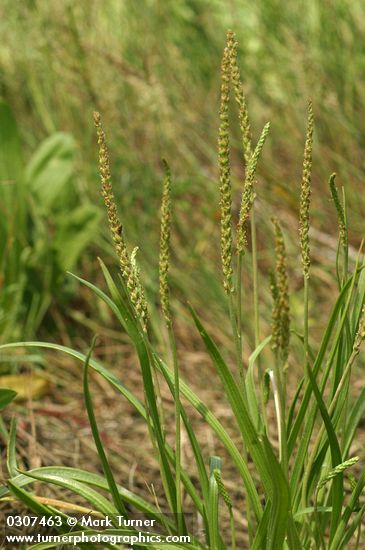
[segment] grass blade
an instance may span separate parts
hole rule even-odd
[[[274,486],[270,516],[268,528],[268,550],[282,550],[287,529],[288,517],[290,506],[290,494],[288,482],[267,438],[264,435],[264,444],[267,455],[267,462],[269,466]]]
[[[18,469],[16,457],[16,420],[13,416],[10,426],[8,443],[7,450],[7,467],[8,473],[10,477],[15,477],[18,473]]]
[[[199,332],[206,346],[208,352],[215,366],[223,384],[224,388],[242,435],[245,444],[254,461],[259,472],[261,479],[270,498],[273,496],[273,488],[265,454],[258,434],[253,424],[239,389],[230,371],[221,356],[216,346],[208,335],[193,309],[190,307],[193,318]]]
[[[211,457],[210,462],[209,494],[208,509],[207,517],[208,515],[209,537],[209,546],[210,550],[219,550],[219,494],[218,485],[214,473],[215,468],[221,470],[221,461],[219,457]]]
[[[100,436],[94,412],[93,405],[88,380],[88,372],[91,355],[94,349],[96,341],[95,336],[92,343],[84,364],[83,383],[84,396],[86,408],[92,433],[105,476],[107,480],[114,504],[118,512],[126,517],[128,516],[127,511],[117,489],[116,483],[105,452]]]

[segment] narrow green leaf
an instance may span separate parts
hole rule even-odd
[[[342,462],[342,458],[339,444],[330,418],[327,409],[317,385],[310,365],[307,362],[307,373],[311,383],[312,387],[327,433],[331,451],[332,463],[332,467],[334,468]],[[330,541],[333,537],[341,514],[343,497],[343,475],[339,474],[333,481],[332,488],[332,508]]]
[[[52,474],[48,473],[46,477],[40,473],[39,474],[36,469],[28,472],[23,472],[23,475],[30,478],[34,481],[35,480],[43,481],[47,483],[51,483],[69,490],[85,499],[91,505],[92,509],[100,512],[105,516],[111,516],[116,515],[119,511],[111,502],[98,492],[73,478],[66,478],[56,472]]]
[[[126,398],[148,424],[150,419],[147,415],[144,407],[134,395],[112,374],[98,362],[91,358],[90,361],[90,366],[103,377],[119,392]],[[69,355],[84,363],[86,358],[83,354],[72,349],[57,344],[40,342],[23,342],[19,343],[15,343],[0,345],[0,351],[2,348],[29,347],[45,348],[60,351]],[[197,492],[186,473],[182,470],[182,480],[188,493],[192,499],[200,513],[204,516],[204,508]],[[240,454],[232,443],[232,455],[238,463],[239,470],[242,471],[242,466]],[[169,460],[173,466],[175,460],[173,452],[169,445],[165,443],[166,452]],[[228,443],[230,440],[228,434],[222,429],[224,434],[224,438]],[[259,504],[258,496],[255,502]],[[218,421],[215,422],[219,425]],[[1,487],[0,494],[1,496]]]
[[[365,413],[365,388],[363,388],[360,394],[355,403],[351,408],[351,411],[347,423],[345,431],[345,439],[343,451],[343,456],[346,457],[347,456],[352,442],[357,428]]]
[[[243,438],[245,444],[255,463],[266,491],[271,499],[273,492],[273,488],[272,481],[262,443],[250,417],[240,391],[230,371],[221,356],[216,346],[206,332],[203,326],[192,308],[190,308],[194,321],[220,377]]]
[[[236,446],[221,424],[213,414],[207,407],[194,393],[185,382],[180,380],[181,392],[211,427],[226,449],[232,458],[243,480],[255,514],[258,519],[262,516],[262,507],[253,481],[246,464]],[[97,361],[90,359],[90,366],[97,372],[110,382],[113,387],[125,396],[143,418],[147,421],[146,413],[144,407],[135,397],[119,380]],[[59,351],[67,354],[84,363],[85,357],[82,353],[62,345],[52,343],[40,342],[18,342],[14,343],[0,345],[0,350],[22,347],[43,348]],[[170,380],[173,385],[173,374],[160,359],[159,362],[159,367],[165,378]]]
[[[52,507],[44,505],[40,503],[28,493],[24,491],[19,487],[11,480],[7,480],[7,484],[12,494],[28,508],[40,516],[51,517],[49,516],[59,515],[66,520],[67,516]],[[96,547],[90,543],[85,544],[80,544],[79,547],[86,550],[96,550]],[[60,527],[55,527],[59,533],[65,533],[69,531],[69,527],[67,525]]]
[[[257,397],[256,390],[257,385],[254,378],[254,369],[255,363],[257,359],[260,355],[271,339],[271,335],[262,341],[258,347],[254,350],[249,359],[248,367],[245,382],[246,386],[246,390],[248,409],[250,413],[253,423],[258,432],[262,427],[262,416],[258,405],[259,401]]]
[[[12,417],[9,433],[9,436],[7,448],[7,467],[8,473],[10,477],[14,477],[18,474],[18,470],[16,456],[16,421],[15,417]]]
[[[23,487],[34,482],[34,479],[47,483],[53,483],[58,484],[62,481],[64,487],[72,491],[74,481],[104,490],[109,492],[109,487],[106,479],[102,476],[97,474],[74,468],[67,467],[47,466],[28,471],[27,475],[23,474],[18,474],[12,480],[18,487]],[[171,530],[175,525],[168,517],[163,515],[159,509],[142,498],[123,487],[117,484],[117,487],[122,499],[130,505],[154,519],[159,523],[167,524]],[[4,485],[0,489],[0,499],[8,494],[8,490]]]
[[[262,517],[260,521],[250,550],[266,550],[267,548],[268,530],[269,522],[271,515],[271,510],[272,504],[270,500],[266,504]]]
[[[355,269],[353,275],[342,288],[332,312],[323,337],[320,348],[313,366],[313,376],[316,377],[321,368],[334,330],[339,316],[342,315],[337,329],[332,348],[331,356],[329,360],[327,370],[331,367],[331,357],[334,356],[345,322],[350,303],[353,290],[358,275],[363,270],[365,265]],[[304,419],[308,414],[308,406],[312,391],[312,387],[310,382],[305,389],[303,398],[301,404],[288,440],[288,448],[289,456],[292,454],[298,435]],[[346,295],[350,289],[349,296]]]
[[[253,482],[248,470],[247,466],[243,460],[241,455],[224,429],[216,418],[190,389],[188,385],[181,381],[183,388],[182,392],[213,429],[233,458],[243,479],[257,519],[261,516],[262,510],[260,502]],[[110,291],[114,299],[112,300],[98,288],[92,284],[72,274],[76,279],[87,286],[111,308],[127,332],[128,332],[128,315],[123,314],[118,307],[117,302],[121,306],[122,299],[121,295],[104,264],[100,261]],[[192,439],[193,431],[189,429],[183,415],[183,419],[197,460],[204,497],[207,503],[207,498],[208,482],[205,470],[204,462],[200,452],[200,458],[195,437],[195,443]],[[170,371],[157,355],[153,354],[158,367],[170,388],[174,393],[174,381]],[[124,394],[131,403],[135,405],[133,395],[122,385]],[[122,390],[118,386],[114,380],[114,385],[117,389]],[[73,355],[79,358],[72,350],[68,351]],[[107,374],[104,369],[102,375]],[[90,365],[95,368],[94,364]]]
[[[209,539],[209,546],[210,550],[219,550],[219,492],[217,482],[214,473],[215,468],[221,470],[221,462],[219,457],[210,457],[210,467],[209,490],[208,513]]]
[[[365,473],[362,473],[351,496],[350,500],[344,511],[340,521],[337,526],[336,531],[330,545],[329,550],[338,550],[340,546],[340,542],[343,536],[345,536],[347,526],[351,516],[358,504],[359,498],[365,486]]]
[[[104,276],[111,292],[115,293],[115,297],[117,301],[116,305],[120,312],[120,315],[123,320],[123,324],[132,340],[136,350],[141,368],[146,399],[146,407],[151,417],[153,426],[153,430],[156,440],[161,467],[161,472],[166,491],[168,501],[171,509],[176,513],[176,490],[174,478],[171,471],[165,447],[163,431],[161,425],[152,373],[153,366],[150,361],[150,357],[145,340],[146,336],[142,331],[138,320],[136,320],[131,310],[128,298],[123,298],[117,290],[115,284],[103,262],[100,262]]]
[[[267,460],[272,478],[274,487],[272,498],[272,503],[268,529],[268,550],[282,550],[287,529],[290,504],[290,494],[288,482],[267,438],[268,437],[264,436],[264,444],[267,455]]]
[[[291,403],[290,408],[288,413],[287,428],[287,433],[290,433],[294,416],[295,410],[300,394],[301,391],[303,387],[305,379],[303,377],[298,384],[295,394]]]
[[[127,511],[118,491],[115,480],[106,455],[100,436],[94,412],[88,380],[88,371],[90,359],[97,339],[94,337],[92,344],[88,353],[84,364],[83,385],[85,404],[94,440],[102,465],[105,476],[107,480],[108,484],[116,510],[126,517],[128,517]]]
[[[338,550],[345,550],[348,548],[348,544],[355,532],[358,528],[362,521],[365,515],[365,505],[362,506],[362,507],[357,513],[351,524],[349,526],[340,543],[339,542]]]
[[[262,507],[253,481],[245,461],[231,438],[218,420],[211,411],[190,388],[183,380],[180,380],[180,386],[181,392],[212,429],[224,446],[234,462],[243,480],[250,501],[257,519],[261,518],[262,514]],[[159,358],[159,367],[165,378],[173,384],[173,374]]]

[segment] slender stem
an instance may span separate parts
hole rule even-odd
[[[251,230],[252,252],[252,261],[253,283],[254,316],[255,342],[255,347],[256,349],[260,342],[260,329],[259,306],[258,281],[257,247],[256,225],[255,218],[255,202],[252,207],[251,216]],[[259,370],[260,374],[260,381],[261,379],[261,371],[260,360],[258,359]]]
[[[254,332],[255,350],[261,342],[260,329],[259,300],[258,283],[258,272],[257,249],[257,236],[256,229],[255,206],[255,201],[252,206],[250,223],[251,227],[251,243],[252,265],[253,294],[254,314]],[[257,361],[259,385],[259,392],[264,424],[267,428],[267,417],[262,386],[263,376],[261,357],[257,356]]]
[[[343,285],[345,284],[347,279],[348,273],[348,246],[344,246],[343,249],[344,262],[343,275]]]
[[[156,390],[156,397],[160,418],[163,440],[165,441],[166,437],[165,426],[165,414],[164,412],[162,396],[160,384],[158,373],[155,369],[153,369],[152,374],[153,379],[155,388]]]
[[[243,398],[247,406],[247,396],[244,375],[244,369],[242,355],[242,348],[241,329],[237,329],[240,323],[239,318],[241,314],[241,306],[236,307],[239,312],[237,316],[236,315],[234,305],[234,293],[230,291],[229,298],[229,308],[230,318],[236,350],[236,354],[239,372],[240,385],[242,389]],[[252,527],[253,523],[252,516],[252,511],[249,498],[246,498],[246,509],[248,528],[249,541],[251,542],[253,538],[253,532]],[[245,460],[247,461],[248,455],[245,444],[243,444],[243,455]],[[238,270],[238,275],[241,280],[242,262]]]
[[[242,347],[242,253],[239,253],[237,263],[237,332],[239,344],[239,356],[241,359],[239,366],[240,372],[239,372],[241,387],[244,388],[244,373],[242,357],[243,350]]]
[[[309,278],[304,274],[304,309],[303,313],[304,319],[304,325],[303,329],[304,335],[303,341],[304,347],[304,365],[305,375],[308,379],[307,369],[310,368],[308,362],[309,364]],[[305,469],[303,481],[302,498],[302,504],[304,508],[306,505],[306,496],[307,486],[309,475],[309,471],[311,468],[309,459],[309,466],[307,462],[307,465]]]
[[[157,415],[158,413],[161,429],[161,435],[164,445],[166,442],[166,435],[164,423],[164,414],[162,396],[158,377],[159,373],[156,367],[150,342],[146,331],[142,331],[143,339],[147,350],[149,361],[152,366],[153,385],[157,390],[155,397],[157,405]],[[144,401],[146,409],[146,413],[148,418],[148,427],[150,438],[153,444],[160,466],[160,470],[161,478],[170,508],[173,512],[174,508],[173,496],[170,492],[168,482],[165,474],[158,443],[157,441],[156,428],[153,424],[153,421],[147,396],[146,390],[144,388]]]
[[[347,212],[347,208],[346,197],[344,188],[342,188],[343,207],[344,217],[344,224],[345,238],[343,244],[344,267],[343,270],[343,284],[345,284],[347,279],[348,273],[348,263],[349,259],[348,250],[348,233]]]
[[[320,543],[322,550],[326,550],[326,548],[322,530],[321,526],[320,517],[318,511],[318,488],[315,493],[314,504],[314,511],[315,519],[317,526],[318,533],[319,535]]]
[[[309,358],[309,278],[304,276],[304,313],[303,311],[304,317],[304,358],[305,366],[308,362]]]
[[[174,384],[175,392],[174,396],[175,404],[175,464],[176,486],[176,504],[177,518],[178,532],[183,533],[182,501],[181,488],[181,414],[180,391],[180,386],[179,367],[177,355],[177,350],[175,337],[171,320],[167,324],[169,343],[173,361],[174,379]]]
[[[234,518],[232,508],[230,511],[230,524],[232,540],[232,550],[236,550],[236,536],[235,529]]]
[[[230,319],[235,346],[237,363],[239,372],[240,382],[244,380],[243,376],[244,374],[243,362],[242,355],[241,338],[239,334],[237,318],[235,310],[234,297],[234,293],[230,291],[229,296],[229,309]],[[246,399],[245,387],[242,383],[244,399]]]
[[[345,194],[344,189],[342,189],[343,201],[344,221],[344,225],[345,237],[343,240],[343,276],[342,285],[345,286],[348,276],[348,266],[349,262],[348,245],[348,240],[347,217],[346,198]],[[346,428],[348,415],[349,399],[349,393],[347,390],[346,395],[346,399],[345,403],[344,412],[342,416],[342,442],[344,441],[346,433]],[[346,331],[350,334],[350,324],[347,318],[346,325]]]
[[[355,546],[355,550],[358,550],[360,542],[361,542],[361,535],[362,523],[360,522],[358,527],[356,541]]]
[[[280,462],[285,475],[288,476],[288,458],[287,439],[285,417],[285,407],[284,390],[280,374],[279,358],[277,354],[274,365],[274,371],[270,371],[270,377],[272,385],[277,419],[279,441],[280,457]]]

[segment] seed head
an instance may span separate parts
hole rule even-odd
[[[318,483],[317,490],[318,491],[322,488],[332,479],[343,473],[345,470],[351,467],[359,461],[359,456],[354,456],[356,457],[351,458],[344,462],[336,466],[336,467],[329,471],[327,475]]]
[[[330,189],[333,201],[338,215],[339,231],[340,241],[343,246],[346,247],[348,242],[346,224],[345,216],[345,212],[340,200],[335,182],[336,174],[334,173],[330,176],[329,183]]]
[[[160,246],[159,263],[160,300],[163,314],[167,323],[171,323],[169,293],[168,279],[169,261],[169,248],[171,228],[171,176],[170,169],[166,161],[164,159],[163,161],[165,172],[165,176],[163,184],[163,190],[161,208]]]
[[[229,137],[229,129],[228,112],[230,88],[230,70],[229,49],[227,43],[223,56],[221,68],[221,80],[220,121],[218,143],[219,167],[220,198],[221,254],[224,288],[227,293],[231,293],[233,289],[232,276],[233,278],[232,257],[232,192],[230,166],[229,151],[230,146]]]
[[[287,360],[289,347],[290,335],[289,301],[288,288],[287,262],[285,244],[281,227],[278,219],[274,217],[272,221],[274,225],[275,239],[275,253],[276,259],[274,283],[274,287],[272,291],[274,302],[272,321],[272,348],[276,350],[280,349],[284,362]]]
[[[272,309],[271,332],[272,336],[271,341],[271,346],[274,352],[280,349],[281,333],[281,329],[279,301],[279,294],[277,282],[276,277],[274,272],[270,272],[270,289],[272,297],[273,304]]]
[[[362,343],[365,338],[365,305],[364,305],[361,313],[357,334],[356,333],[353,349],[353,353],[358,354]]]
[[[142,322],[143,328],[146,328],[146,324],[148,319],[147,308],[147,303],[143,286],[141,285],[140,270],[136,258],[139,247],[135,247],[132,252],[130,259],[131,264],[132,268],[132,274],[129,281],[127,282],[127,286],[130,292],[131,296],[131,300],[133,304],[136,304],[136,311]]]
[[[311,191],[311,180],[312,158],[313,136],[314,122],[312,105],[309,101],[308,108],[307,129],[305,146],[304,151],[303,167],[301,188],[300,207],[300,222],[299,227],[303,273],[305,278],[309,279],[310,261],[309,230],[309,214]]]
[[[231,510],[232,508],[232,503],[231,498],[225,486],[221,476],[221,472],[217,467],[213,472],[218,488],[219,493],[223,499],[228,509]]]
[[[252,155],[252,144],[251,131],[247,107],[246,97],[243,92],[243,87],[237,60],[237,45],[238,45],[234,31],[228,31],[227,36],[227,46],[229,50],[229,56],[231,72],[231,79],[235,97],[239,112],[239,124],[241,132],[244,159],[247,167],[249,163]]]
[[[106,207],[109,225],[116,250],[120,265],[122,276],[129,292],[131,301],[141,322],[145,330],[148,316],[147,311],[147,305],[139,278],[137,269],[132,264],[127,248],[124,237],[123,228],[118,215],[115,199],[111,182],[111,178],[109,154],[104,131],[102,126],[100,113],[94,112],[94,120],[96,128],[99,148],[99,168],[102,187],[101,191],[104,201]]]
[[[246,172],[245,180],[243,190],[238,224],[237,225],[237,253],[239,254],[243,252],[247,245],[247,225],[255,197],[254,188],[254,184],[257,166],[264,144],[270,128],[270,123],[267,123],[264,127],[254,152],[251,156]]]

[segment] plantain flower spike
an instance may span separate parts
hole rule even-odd
[[[230,80],[229,37],[224,51],[221,68],[221,95],[219,116],[220,120],[218,143],[219,169],[220,205],[221,247],[221,256],[224,288],[227,294],[233,292],[232,244],[233,240],[232,233],[232,192],[229,150],[230,146],[229,139],[229,127],[228,112],[230,89]]]
[[[347,247],[348,239],[346,225],[345,213],[343,205],[341,203],[338,193],[335,181],[336,177],[336,173],[334,173],[330,176],[329,183],[330,189],[332,197],[337,213],[338,217],[339,229],[339,233],[340,241],[343,247]]]
[[[227,34],[227,46],[229,50],[229,56],[231,72],[231,79],[236,102],[238,106],[239,116],[239,124],[241,132],[244,158],[246,166],[248,166],[252,155],[252,142],[251,131],[248,113],[246,98],[243,92],[243,87],[237,60],[237,47],[238,45],[234,31],[229,30]]]
[[[237,226],[237,254],[242,254],[247,246],[247,225],[255,197],[254,187],[257,165],[270,128],[270,123],[267,123],[264,127],[254,152],[251,157],[246,171],[245,180],[243,188],[241,203],[239,216],[239,220]]]
[[[165,172],[165,176],[163,184],[163,190],[161,206],[160,248],[159,259],[159,286],[161,306],[164,317],[167,324],[171,323],[170,305],[168,279],[169,263],[170,233],[171,235],[171,174],[169,166],[167,162],[163,160]]]
[[[275,254],[276,258],[275,275],[276,287],[274,297],[273,326],[273,347],[280,349],[283,361],[286,362],[288,357],[290,337],[289,297],[288,286],[287,263],[286,251],[284,239],[281,227],[278,219],[274,217],[272,221],[274,225],[275,241]]]
[[[119,219],[111,181],[110,163],[109,154],[104,131],[102,126],[100,113],[94,112],[94,122],[96,126],[99,150],[99,168],[102,188],[101,192],[103,197],[107,212],[109,225],[116,250],[120,265],[122,276],[130,295],[130,299],[141,322],[143,328],[145,331],[148,317],[147,305],[136,265],[133,265],[126,246],[122,225]]]
[[[309,101],[308,108],[307,129],[305,146],[304,151],[303,167],[301,187],[300,208],[300,219],[299,228],[301,251],[303,274],[306,279],[309,279],[310,261],[309,230],[309,214],[311,191],[312,150],[313,146],[313,135],[314,123],[312,103]]]

